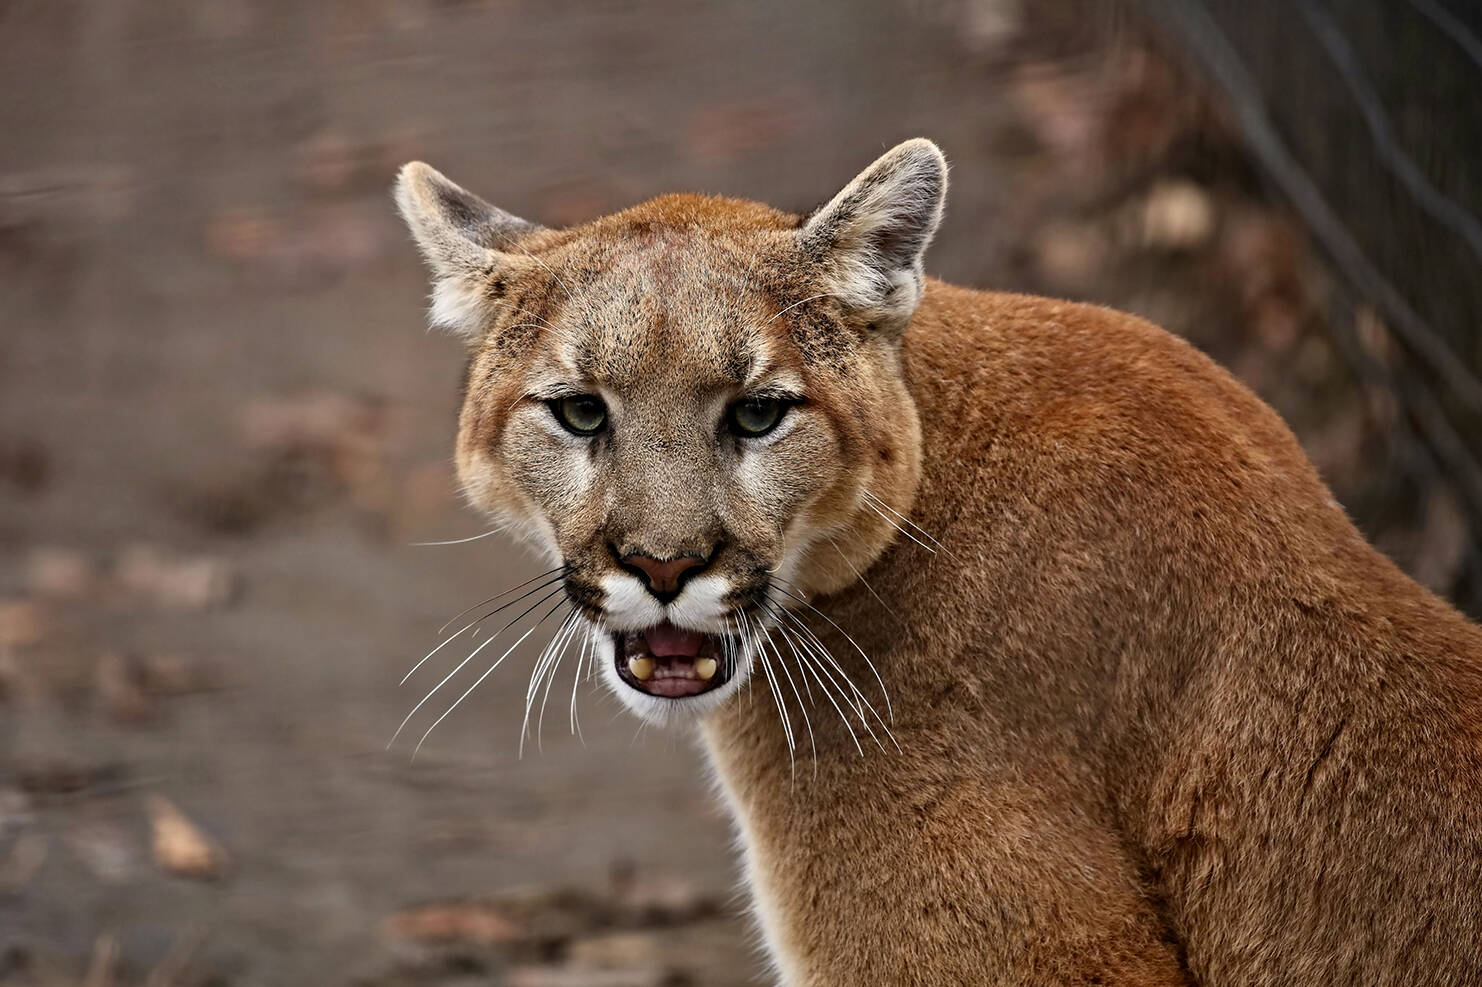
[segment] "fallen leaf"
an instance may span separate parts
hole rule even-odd
[[[337,479],[351,488],[376,478],[383,470],[384,449],[390,425],[390,409],[385,401],[375,397],[320,391],[279,399],[254,402],[244,409],[238,424],[248,447],[271,456],[306,456],[323,460]]]
[[[136,664],[141,686],[150,693],[162,696],[180,696],[208,689],[214,684],[208,673],[198,662],[175,655],[147,655]]]
[[[1166,180],[1155,185],[1144,200],[1141,212],[1141,239],[1144,246],[1168,250],[1192,250],[1207,242],[1213,233],[1216,219],[1215,207],[1208,193],[1196,183],[1183,180]]]
[[[1050,222],[1038,233],[1033,242],[1036,264],[1041,274],[1053,284],[1075,287],[1084,285],[1106,264],[1109,250],[1105,237],[1090,224],[1060,220]]]
[[[209,220],[204,231],[206,244],[213,253],[226,259],[239,262],[260,262],[282,251],[287,233],[281,221],[259,209],[237,207],[222,211]]]
[[[0,600],[0,648],[22,648],[39,642],[44,635],[46,624],[43,608],[33,600],[25,599]]]
[[[432,903],[398,912],[385,919],[384,930],[390,937],[426,944],[447,944],[496,945],[519,940],[527,934],[526,928],[494,905],[479,902]]]
[[[595,968],[614,969],[630,969],[656,966],[660,962],[661,952],[651,933],[626,931],[575,940],[571,943],[567,955],[572,965]]]
[[[214,879],[224,875],[228,865],[227,855],[223,849],[172,803],[161,796],[149,796],[146,806],[151,826],[153,860],[162,870],[175,875],[197,879]]]
[[[652,925],[661,925],[692,921],[713,914],[717,905],[693,883],[673,874],[657,873],[640,870],[627,860],[614,862],[610,873],[611,903],[618,917],[630,923]]]
[[[101,655],[95,668],[94,683],[99,702],[111,718],[118,722],[131,725],[142,724],[154,718],[158,709],[152,697],[143,688],[138,668],[120,655],[112,652]]]
[[[92,560],[84,553],[74,549],[52,546],[38,546],[32,550],[27,565],[27,581],[32,593],[40,597],[63,599],[77,599],[85,596],[93,589],[96,578],[96,568]]]
[[[361,152],[345,135],[331,131],[324,131],[309,139],[300,149],[299,177],[306,185],[320,192],[332,192],[341,190],[351,181],[359,164]]]
[[[110,932],[102,935],[95,942],[89,967],[82,981],[82,987],[111,987],[116,983],[115,976],[119,960],[120,949],[117,937]]]
[[[135,545],[126,550],[119,559],[115,575],[118,584],[129,592],[148,598],[160,606],[176,609],[203,609],[223,605],[231,599],[235,590],[235,579],[225,562],[207,557],[176,557],[152,545]]]

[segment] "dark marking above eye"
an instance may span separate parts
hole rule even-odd
[[[842,369],[860,341],[859,335],[841,324],[823,308],[806,307],[795,310],[796,317],[788,319],[788,337],[805,364]]]
[[[727,378],[738,383],[746,380],[757,360],[756,355],[739,346],[728,348],[721,357],[721,372]]]

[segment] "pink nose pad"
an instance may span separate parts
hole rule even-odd
[[[634,554],[625,556],[621,560],[623,565],[634,568],[642,572],[650,590],[659,597],[671,597],[677,594],[684,574],[704,565],[706,560],[695,556],[683,556],[667,560],[661,560],[642,555]]]

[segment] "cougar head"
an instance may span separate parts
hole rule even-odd
[[[918,138],[889,150],[819,209],[802,218],[749,201],[671,194],[574,228],[547,229],[498,209],[419,162],[404,166],[396,187],[396,201],[433,273],[431,322],[464,338],[471,350],[456,446],[457,471],[468,500],[539,544],[558,567],[570,633],[585,633],[607,683],[630,708],[652,720],[699,715],[727,701],[774,649],[768,634],[813,596],[839,590],[860,577],[897,533],[889,515],[908,513],[920,471],[920,425],[902,374],[900,342],[924,289],[922,257],[942,214],[947,165],[935,144]]]

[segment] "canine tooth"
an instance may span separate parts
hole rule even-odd
[[[717,662],[712,658],[698,658],[694,664],[694,669],[700,678],[707,681],[711,679],[715,674],[717,670]]]
[[[652,659],[643,657],[629,658],[628,669],[633,676],[641,681],[646,681],[652,677],[654,670],[654,663]]]

